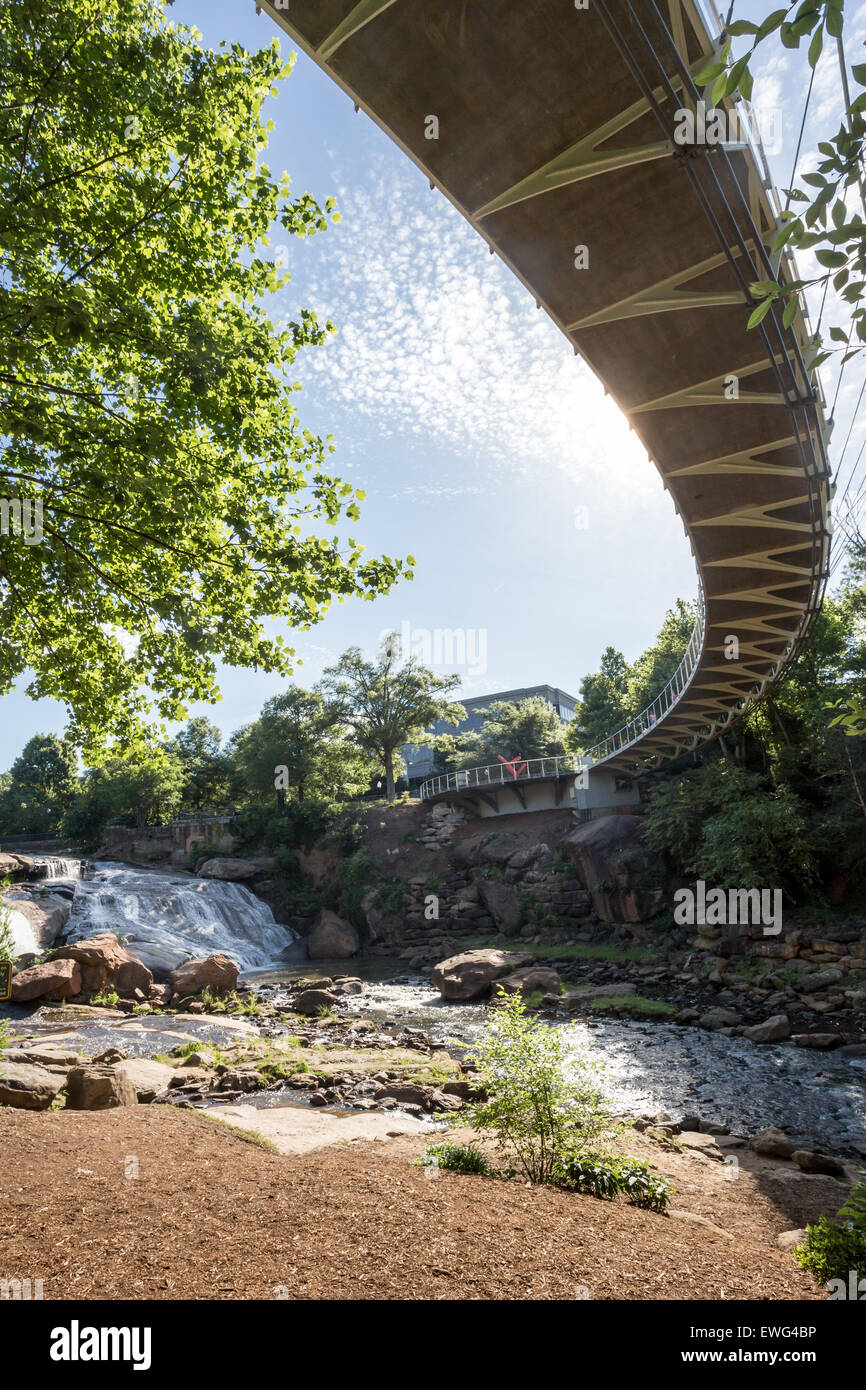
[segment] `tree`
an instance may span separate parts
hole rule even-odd
[[[261,52],[205,50],[197,31],[166,21],[162,0],[7,0],[0,12],[0,411],[4,423],[0,478],[7,494],[36,508],[43,537],[0,536],[1,694],[26,668],[34,672],[27,693],[67,702],[71,736],[92,752],[105,746],[107,733],[128,744],[152,716],[181,719],[186,701],[215,698],[215,662],[289,673],[292,651],[262,626],[263,617],[283,617],[302,632],[318,621],[335,595],[375,597],[412,569],[390,558],[364,559],[360,544],[322,537],[322,526],[357,519],[361,494],[323,470],[333,445],[300,426],[294,403],[294,362],[301,349],[321,345],[332,328],[307,309],[275,325],[262,305],[291,278],[265,249],[274,224],[286,240],[325,228],[334,200],[321,207],[309,193],[291,199],[287,173],[276,182],[261,159],[272,123],[261,121],[262,104],[287,73],[276,42]]]
[[[7,834],[38,834],[54,830],[75,796],[77,770],[75,754],[69,744],[52,735],[34,735],[12,765],[6,785],[0,794],[0,831]]]
[[[829,280],[851,308],[849,325],[830,328],[830,337],[845,360],[858,353],[866,341],[866,223],[863,216],[863,165],[866,137],[866,90],[858,92],[849,100],[847,72],[845,114],[835,134],[828,131],[818,147],[822,157],[816,168],[800,176],[801,187],[785,190],[787,201],[797,204],[797,212],[787,206],[780,216],[783,225],[770,250],[776,254],[786,246],[796,250],[813,249],[822,272],[808,280],[762,280],[751,286],[754,297],[760,301],[750,317],[750,327],[756,327],[779,301],[785,301],[784,326],[791,326],[796,315],[799,291],[807,287],[826,285]],[[695,78],[698,87],[712,82],[712,103],[741,96],[749,100],[753,86],[752,57],[758,47],[776,34],[786,49],[797,49],[808,38],[808,64],[814,71],[828,41],[835,45],[843,36],[845,0],[799,0],[773,10],[759,23],[738,19],[726,27],[726,38],[718,53]],[[818,337],[808,365],[816,367],[831,354]],[[851,73],[856,84],[866,88],[866,63],[854,64]],[[752,44],[744,54],[734,56],[735,39],[749,37]],[[849,200],[859,205],[853,213],[848,207]]]
[[[403,660],[397,634],[391,632],[384,641],[377,660],[367,662],[358,647],[348,649],[335,666],[325,670],[318,688],[327,699],[334,718],[348,726],[358,747],[368,755],[381,758],[385,768],[387,799],[393,802],[395,794],[395,763],[401,746],[419,743],[434,723],[441,721],[456,725],[466,716],[462,706],[448,702],[446,696],[460,684],[458,675],[439,677],[413,657]]]
[[[483,718],[483,729],[453,736],[445,734],[437,738],[439,759],[452,767],[465,767],[493,764],[501,757],[509,759],[519,756],[524,759],[563,755],[565,728],[556,711],[542,696],[533,696],[521,701],[496,701],[479,712]]]
[[[628,719],[628,683],[629,669],[622,654],[608,645],[602,656],[599,673],[585,676],[580,686],[581,701],[569,726],[566,738],[566,745],[570,751],[580,751],[591,746],[621,726]]]
[[[196,810],[213,809],[225,804],[229,795],[230,765],[228,759],[220,752],[221,731],[204,716],[195,716],[175,737],[170,746],[180,759],[184,772],[182,802],[184,809]]]
[[[629,719],[649,706],[673,677],[685,653],[697,616],[694,604],[678,599],[673,609],[669,610],[654,644],[637,659],[629,670],[627,703]]]
[[[138,827],[170,821],[181,808],[185,766],[173,748],[151,746],[147,751],[138,749],[134,758],[111,757],[104,763],[85,772],[77,799],[64,817],[63,832],[89,847],[101,841],[106,826],[117,821],[125,821]]]
[[[322,694],[294,687],[266,702],[258,719],[236,734],[232,741],[233,756],[246,788],[256,796],[269,799],[276,795],[278,804],[284,806],[287,792],[301,802],[307,796],[343,796],[355,794],[368,786],[371,771],[368,757],[360,753],[328,707]]]

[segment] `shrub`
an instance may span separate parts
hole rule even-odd
[[[625,1195],[632,1204],[645,1209],[663,1212],[674,1189],[667,1179],[651,1170],[648,1163],[627,1156],[584,1150],[573,1150],[557,1157],[554,1169],[554,1180],[561,1186],[602,1198],[611,1198],[620,1194]]]
[[[527,1017],[525,1000],[519,995],[507,996],[499,989],[499,1004],[482,1039],[473,1046],[477,1082],[484,1090],[487,1099],[468,1108],[465,1119],[476,1130],[490,1135],[500,1153],[516,1162],[518,1170],[532,1182],[550,1181],[557,1155],[579,1144],[586,1146],[617,1129],[595,1077],[597,1066],[574,1054],[568,1054],[560,1031],[538,1020]]]
[[[855,1272],[859,1278],[866,1277],[866,1170],[861,1170],[860,1179],[833,1221],[822,1214],[817,1224],[806,1226],[806,1240],[796,1248],[795,1255],[800,1266],[812,1273],[819,1282],[825,1285],[832,1279],[847,1279],[851,1272]]]
[[[474,1143],[462,1144],[445,1141],[437,1144],[431,1144],[426,1147],[421,1160],[422,1166],[436,1166],[440,1168],[464,1173],[488,1175],[492,1172],[488,1159]]]
[[[16,951],[11,924],[11,910],[5,901],[0,900],[0,960],[14,962],[16,958]]]

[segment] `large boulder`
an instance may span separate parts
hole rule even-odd
[[[181,997],[197,994],[207,987],[218,993],[234,990],[237,984],[239,969],[236,963],[224,954],[215,953],[206,957],[187,961],[171,972],[169,980],[174,996]]]
[[[25,1003],[35,999],[63,1000],[79,994],[82,989],[82,976],[80,966],[75,960],[60,959],[28,967],[14,976],[11,985],[11,998],[14,1003]]]
[[[309,988],[298,994],[293,1001],[292,1006],[294,1012],[310,1016],[316,1016],[322,1012],[332,1008],[338,1001],[338,996],[330,991],[322,988]]]
[[[238,858],[214,857],[204,862],[198,869],[198,876],[221,881],[240,881],[252,878],[261,867],[253,861]]]
[[[339,959],[351,957],[357,954],[360,948],[359,937],[354,927],[332,911],[323,909],[318,915],[307,940],[307,954],[310,959]]]
[[[114,1069],[127,1078],[133,1086],[139,1103],[151,1103],[156,1095],[168,1087],[170,1081],[175,1074],[175,1069],[169,1065],[149,1058],[135,1057],[120,1061]]]
[[[40,953],[51,947],[67,923],[72,905],[67,898],[53,893],[42,893],[35,897],[20,891],[9,894],[5,899],[8,906],[24,920],[31,931],[36,950]]]
[[[135,990],[141,990],[146,998],[153,984],[153,974],[138,958],[120,945],[114,933],[107,932],[64,945],[55,952],[55,958],[77,961],[81,967],[82,989],[86,992],[97,992],[107,988],[123,996],[132,995]]]
[[[48,1109],[67,1080],[65,1072],[22,1062],[10,1062],[0,1058],[0,1104],[22,1109],[41,1110]]]
[[[791,1031],[788,1017],[782,1013],[773,1015],[761,1023],[747,1027],[743,1031],[743,1035],[755,1042],[762,1043],[779,1041],[788,1037]]]
[[[575,865],[579,875],[592,896],[594,911],[604,922],[641,923],[658,914],[664,903],[665,875],[661,859],[644,844],[644,826],[638,817],[614,815],[587,822],[564,838],[558,846],[560,852]]]
[[[136,1088],[131,1078],[117,1066],[91,1064],[71,1069],[67,1079],[67,1108],[81,1110],[99,1110],[138,1104]]]
[[[469,951],[447,958],[434,967],[431,978],[443,998],[455,1001],[488,997],[493,984],[502,977],[512,974],[520,968],[534,963],[534,956],[523,952],[506,952],[498,949],[486,948]]]
[[[478,882],[480,896],[498,929],[506,936],[517,936],[522,924],[523,912],[522,900],[518,889],[511,884],[481,877]]]

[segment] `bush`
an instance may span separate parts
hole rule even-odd
[[[16,958],[16,951],[11,923],[11,911],[6,902],[0,899],[0,960],[14,962]]]
[[[632,1204],[642,1208],[662,1212],[666,1209],[673,1187],[665,1178],[651,1171],[648,1163],[623,1155],[581,1150],[573,1150],[558,1156],[554,1168],[554,1179],[559,1185],[575,1191],[585,1192],[599,1198],[612,1198],[617,1195],[625,1195]]]
[[[426,1147],[421,1160],[422,1166],[437,1166],[443,1169],[471,1174],[490,1175],[492,1170],[488,1160],[474,1143],[460,1144],[446,1141],[436,1144],[431,1144]]]
[[[586,1147],[617,1128],[594,1076],[597,1066],[573,1054],[568,1054],[560,1031],[526,1015],[526,1002],[519,994],[509,996],[499,989],[499,1005],[483,1038],[472,1047],[479,1083],[487,1097],[464,1112],[468,1123],[476,1130],[490,1135],[500,1153],[516,1162],[519,1171],[531,1182],[550,1182],[558,1155],[579,1145]]]
[[[795,1255],[800,1266],[812,1273],[819,1282],[825,1285],[832,1279],[846,1280],[852,1271],[860,1278],[866,1277],[866,1170],[861,1170],[860,1179],[833,1221],[822,1215],[817,1224],[806,1226],[806,1240],[796,1248]]]

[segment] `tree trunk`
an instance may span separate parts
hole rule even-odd
[[[386,790],[387,800],[392,803],[395,799],[395,785],[393,761],[393,749],[386,748],[384,755],[386,778]]]

